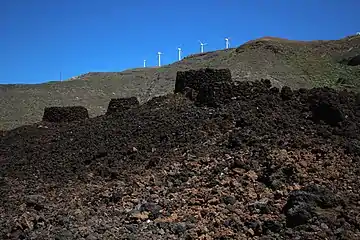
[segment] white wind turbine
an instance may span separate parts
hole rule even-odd
[[[145,59],[143,65],[145,69],[146,66],[146,61]]]
[[[161,64],[161,56],[163,53],[162,52],[158,52],[158,65],[160,68]]]
[[[230,38],[228,37],[225,38],[225,44],[227,50],[230,46]]]
[[[202,43],[199,39],[201,53],[205,52],[204,51],[204,46],[208,44],[206,43]]]
[[[181,47],[176,48],[178,49],[178,60],[179,62],[182,58],[181,57],[182,50]]]

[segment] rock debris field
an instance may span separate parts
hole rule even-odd
[[[177,73],[174,94],[154,98],[140,105],[137,99],[111,99],[107,114],[89,119],[86,108],[79,106],[45,108],[43,121],[33,125],[2,132],[0,136],[0,239],[10,239],[181,239],[360,239],[360,198],[359,193],[360,167],[360,95],[348,91],[339,92],[329,88],[291,90],[288,86],[278,90],[267,80],[233,83],[228,69],[202,69]]]

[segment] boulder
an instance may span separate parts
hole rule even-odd
[[[107,109],[106,115],[108,115],[125,111],[131,108],[139,106],[139,102],[137,98],[135,97],[131,97],[127,98],[123,98],[111,99]]]
[[[225,103],[226,101],[231,99],[232,95],[233,81],[232,83],[231,73],[229,69],[217,69],[205,68],[205,69],[182,71],[178,71],[176,78],[175,88],[174,92],[183,94],[190,99],[195,101],[196,104],[201,105],[206,105],[212,107],[216,107],[220,104]]]
[[[218,107],[222,104],[225,104],[230,101],[233,95],[234,95],[233,90],[233,84],[228,82],[213,82],[215,83],[210,83],[201,87],[198,92],[195,103],[198,105],[205,105],[211,107]]]
[[[217,82],[217,83],[222,82],[220,83],[226,82],[230,83],[232,80],[231,73],[229,69],[216,69],[206,68],[204,69],[184,71],[178,71],[177,73],[174,93],[185,93],[186,89],[190,88],[198,91],[204,86]]]
[[[314,185],[309,185],[300,190],[296,190],[291,192],[288,197],[287,202],[283,208],[283,212],[286,217],[286,225],[291,228],[294,227],[312,222],[316,222],[315,219],[330,220],[332,219],[326,219],[330,216],[326,216],[325,211],[321,211],[320,209],[328,209],[328,212],[335,208],[344,204],[344,201],[333,193],[328,189],[322,186]]]
[[[81,106],[71,106],[59,107],[53,106],[55,107],[46,107],[44,111],[43,118],[42,120],[48,122],[67,122],[78,121],[83,120],[89,118],[88,110],[85,107]]]

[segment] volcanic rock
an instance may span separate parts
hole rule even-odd
[[[137,98],[135,97],[132,97],[128,98],[124,98],[112,99],[110,100],[106,114],[108,115],[116,113],[120,113],[131,108],[136,107],[139,105],[139,102]]]
[[[327,189],[315,185],[311,185],[306,187],[301,190],[294,191],[289,195],[288,200],[283,210],[287,218],[287,226],[292,227],[308,223],[312,218],[316,216],[317,208],[325,209],[334,208],[341,204],[341,199],[338,199]]]
[[[49,107],[45,108],[43,118],[42,120],[48,122],[67,122],[78,121],[83,120],[89,118],[89,116],[88,112],[86,108],[81,106],[68,106],[64,107]]]
[[[222,83],[226,82],[228,83],[232,82],[231,73],[229,69],[216,69],[207,68],[203,69],[197,70],[182,71],[178,71],[176,77],[175,88],[174,93],[184,93],[186,88],[190,88],[198,91],[202,88],[206,86],[211,85],[215,83]]]
[[[360,204],[359,189],[360,95],[349,91],[337,91],[327,88],[304,89],[296,90],[287,88],[275,89],[268,80],[233,83],[228,79],[218,77],[207,84],[190,86],[199,96],[180,92],[157,97],[139,106],[129,108],[114,117],[102,116],[83,121],[55,124],[45,122],[4,132],[0,139],[0,239],[53,239],[57,238],[88,239],[360,239]],[[202,77],[217,70],[199,70],[185,75]]]

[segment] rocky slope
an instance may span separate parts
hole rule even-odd
[[[67,115],[62,119],[52,118],[60,109],[47,109],[46,118],[52,120],[3,132],[0,141],[0,233],[3,239],[360,239],[360,227],[359,165],[360,157],[360,95],[352,92],[323,88],[292,90],[286,87],[280,89],[271,86],[270,81],[242,82],[234,83],[228,70],[207,70],[179,73],[175,87],[177,93],[155,98],[142,105],[127,99],[114,101],[108,114],[90,119],[84,114],[75,113],[77,121]],[[115,111],[115,104],[123,109]]]
[[[358,90],[360,85],[359,60],[350,61],[360,54],[360,36],[351,36],[340,40],[303,42],[267,37],[251,41],[237,48],[192,55],[179,62],[159,68],[139,68],[117,73],[92,73],[81,75],[78,80],[31,85],[0,85],[0,129],[9,129],[26,124],[31,124],[40,120],[44,108],[48,106],[58,106],[81,105],[86,107],[92,117],[105,113],[109,98],[129,97],[134,96],[138,98],[140,102],[144,102],[155,96],[163,95],[172,91],[176,74],[179,70],[197,69],[206,67],[217,68],[229,68],[235,81],[252,81],[264,78],[269,79],[276,86],[280,87],[286,85],[293,88],[321,86],[328,86],[342,89],[344,88]]]

